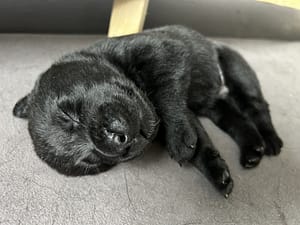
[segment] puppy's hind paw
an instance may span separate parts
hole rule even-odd
[[[279,155],[281,151],[282,146],[283,148],[283,143],[281,139],[275,134],[271,135],[269,135],[264,137],[265,142],[266,144],[265,155],[270,155],[268,156],[275,155]]]
[[[244,168],[248,168],[247,169],[256,167],[260,162],[264,154],[265,148],[263,145],[261,145],[257,147],[254,147],[243,149],[241,157],[241,164]]]

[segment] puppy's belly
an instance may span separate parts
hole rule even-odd
[[[226,85],[222,85],[220,88],[218,95],[218,98],[222,98],[222,99],[226,98],[229,93],[229,90],[227,86]]]
[[[229,89],[226,84],[225,78],[223,72],[218,64],[215,64],[213,71],[205,71],[204,73],[196,74],[198,73],[193,74],[192,79],[191,85],[189,91],[189,99],[188,101],[190,106],[198,108],[206,108],[214,105],[218,99],[225,99],[229,93]]]
[[[222,99],[226,98],[229,93],[229,90],[227,86],[226,85],[224,75],[222,70],[221,69],[220,65],[218,63],[217,67],[218,65],[218,70],[219,76],[221,83],[221,84],[218,94],[219,99],[220,98],[224,98]]]

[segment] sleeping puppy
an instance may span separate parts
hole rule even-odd
[[[29,130],[37,155],[52,167],[61,173],[68,175],[78,175],[93,174],[105,171],[118,163],[130,160],[140,155],[156,136],[163,139],[170,156],[180,163],[189,162],[204,173],[226,198],[232,192],[233,182],[228,167],[211,141],[197,117],[206,116],[235,140],[241,149],[241,164],[246,168],[256,167],[264,155],[278,155],[283,145],[272,124],[267,102],[264,99],[255,73],[241,56],[234,50],[206,39],[200,33],[182,26],[166,26],[137,34],[102,40],[86,49],[64,56],[39,77],[32,91],[15,105],[13,112],[15,116],[29,119]]]

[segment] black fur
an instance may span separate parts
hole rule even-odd
[[[64,56],[41,75],[31,93],[18,102],[13,111],[15,116],[29,119],[29,129],[37,154],[52,167],[65,174],[72,175],[92,174],[104,171],[116,164],[133,158],[141,154],[148,143],[152,142],[156,135],[160,121],[160,134],[166,145],[171,157],[180,163],[189,162],[208,176],[219,190],[227,197],[232,192],[233,184],[228,167],[208,137],[197,116],[207,116],[237,142],[241,150],[241,164],[247,168],[257,166],[264,154],[273,155],[279,154],[282,144],[272,124],[267,102],[264,100],[258,81],[254,72],[239,54],[226,46],[209,41],[196,31],[180,26],[169,26],[146,31],[138,34],[102,40],[87,49]]]

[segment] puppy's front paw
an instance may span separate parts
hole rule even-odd
[[[218,157],[217,157],[206,162],[206,168],[208,171],[210,178],[211,176],[212,181],[220,192],[224,195],[225,198],[228,198],[233,189],[233,180],[231,177],[230,172],[226,163],[219,155]]]
[[[184,121],[186,122],[181,122],[177,123],[173,126],[168,127],[167,130],[166,140],[167,144],[167,148],[171,158],[173,158],[178,162],[180,163],[188,161],[193,157],[195,152],[197,141],[197,136],[195,128],[189,123],[191,122]]]
[[[275,134],[264,135],[264,140],[266,144],[265,155],[279,155],[281,151],[282,146],[283,148],[283,143],[281,139]]]

